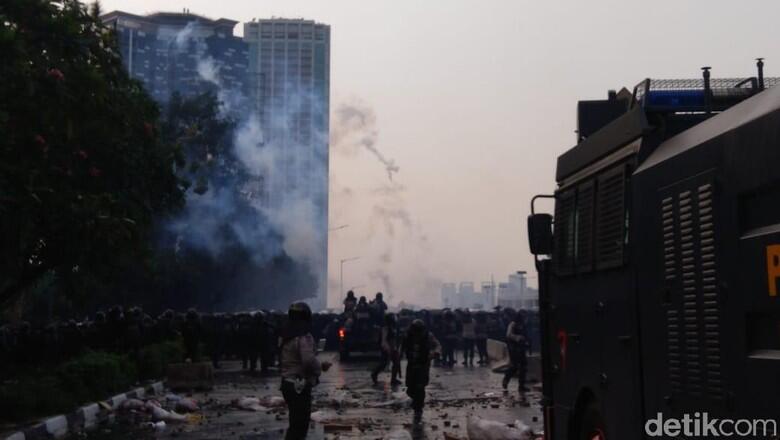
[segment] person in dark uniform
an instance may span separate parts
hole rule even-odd
[[[479,358],[478,365],[484,365],[488,362],[487,349],[487,339],[488,333],[486,316],[484,312],[479,312],[474,316],[475,326],[475,344]]]
[[[254,349],[256,342],[253,337],[254,329],[254,325],[252,317],[249,313],[244,312],[237,315],[238,319],[237,324],[237,343],[242,363],[242,370],[249,370],[251,367],[251,360],[254,353],[254,359],[256,364],[256,356]]]
[[[473,365],[474,355],[474,350],[476,335],[476,327],[475,322],[470,312],[467,310],[462,313],[461,322],[462,327],[461,334],[462,338],[463,360],[462,364],[465,366],[468,365]]]
[[[344,314],[348,314],[353,312],[357,304],[357,300],[353,291],[349,290],[347,293],[346,299],[344,301]]]
[[[320,363],[316,356],[316,344],[311,333],[311,324],[312,316],[310,308],[304,302],[296,302],[291,305],[288,312],[288,321],[282,333],[281,342],[280,370],[282,378],[281,391],[289,411],[289,426],[285,436],[285,440],[296,440],[305,439],[309,429],[312,400],[312,388],[318,384],[321,372],[327,371],[331,365],[328,361]]]
[[[189,309],[186,314],[182,326],[182,334],[185,353],[185,359],[190,359],[191,362],[197,362],[199,359],[199,348],[200,340],[202,335],[200,317],[198,313],[195,309]]]
[[[503,388],[507,389],[512,377],[518,376],[518,390],[522,398],[527,390],[525,384],[527,366],[528,332],[525,311],[521,310],[515,314],[514,319],[507,327],[506,337],[506,341],[510,357],[510,366],[506,371],[502,383]]]
[[[258,361],[259,359],[261,373],[266,374],[268,370],[267,359],[264,355],[265,351],[265,345],[267,341],[267,327],[265,321],[265,313],[261,311],[257,311],[252,315],[253,323],[253,332],[252,345],[250,353],[250,370],[254,372],[256,370]]]
[[[371,374],[371,378],[374,384],[378,384],[378,375],[387,368],[388,363],[392,362],[391,375],[391,385],[396,386],[401,384],[397,377],[400,376],[400,363],[399,354],[397,349],[398,345],[398,331],[395,314],[390,313],[385,315],[384,322],[381,331],[380,350],[381,348],[382,357],[380,364],[375,367]]]
[[[438,341],[426,327],[422,320],[416,318],[411,324],[402,343],[401,351],[407,358],[406,380],[407,394],[412,400],[412,407],[414,411],[414,420],[416,424],[421,421],[425,398],[425,388],[429,382],[429,375],[431,360],[439,355],[441,351],[441,347]]]
[[[458,336],[457,324],[454,313],[450,310],[446,310],[444,313],[444,318],[442,324],[442,340],[443,354],[442,365],[451,367],[456,364],[455,355],[455,349],[458,340]]]

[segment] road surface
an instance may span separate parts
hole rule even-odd
[[[308,439],[387,438],[393,431],[406,430],[416,439],[442,439],[446,433],[455,438],[466,439],[467,416],[475,414],[483,418],[510,424],[519,419],[538,432],[542,429],[538,385],[531,380],[532,391],[527,394],[529,403],[525,404],[518,399],[515,381],[510,386],[510,393],[501,389],[501,375],[493,372],[489,367],[475,367],[431,368],[431,383],[427,389],[426,408],[421,425],[412,425],[413,414],[406,399],[403,385],[392,389],[389,384],[389,374],[380,375],[380,385],[373,385],[368,371],[377,361],[364,359],[341,363],[334,353],[320,353],[321,360],[332,360],[334,364],[330,371],[322,375],[321,382],[314,390],[313,413],[326,417],[325,421],[312,423]],[[238,361],[228,361],[217,371],[215,388],[210,392],[194,392],[191,396],[201,404],[201,410],[189,423],[169,424],[164,429],[156,431],[148,426],[146,414],[119,413],[114,424],[99,429],[79,438],[190,439],[282,439],[287,423],[286,409],[281,407],[255,412],[238,408],[232,402],[245,396],[253,396],[264,400],[274,396],[281,397],[278,375],[256,377],[242,373]]]

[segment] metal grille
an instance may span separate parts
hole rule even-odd
[[[613,267],[622,265],[625,234],[625,193],[625,179],[624,172],[625,166],[622,165],[604,173],[598,177],[597,220],[596,252],[598,269]]]
[[[577,197],[577,232],[576,249],[575,253],[576,257],[576,268],[578,272],[584,272],[592,270],[593,252],[593,224],[594,202],[594,183],[590,181],[579,186]]]
[[[666,316],[668,360],[668,376],[672,392],[697,397],[722,398],[723,386],[719,319],[720,311],[717,288],[716,252],[714,234],[713,187],[708,183],[691,187],[687,190],[680,190],[661,200],[661,217],[664,252],[663,264],[664,284],[671,294],[667,305]]]
[[[723,387],[721,372],[720,333],[720,310],[717,289],[717,276],[715,256],[714,224],[713,219],[713,193],[711,183],[697,187],[698,197],[699,231],[701,288],[704,328],[704,360],[706,367],[706,383],[707,391],[715,397],[722,395]]]
[[[662,200],[662,220],[664,255],[664,273],[666,289],[670,289],[676,278],[677,260],[675,229],[675,220],[674,197],[668,197]],[[678,311],[674,309],[669,309],[666,316],[668,367],[668,374],[672,391],[678,393],[682,391],[680,336],[680,324]]]
[[[704,90],[704,80],[701,78],[692,78],[690,79],[650,79],[643,81],[636,86],[634,97],[635,101],[641,101],[644,96],[648,91],[659,90],[665,90],[669,91],[676,90],[680,91],[685,90]],[[710,78],[710,87],[713,93],[725,93],[726,89],[743,88],[748,89],[751,87],[750,78]],[[773,87],[780,82],[780,77],[764,77],[764,84],[766,89]]]
[[[575,192],[573,189],[568,191],[557,194],[556,199],[554,231],[554,256],[557,274],[561,275],[565,275],[573,273],[573,260],[575,245]]]
[[[699,324],[696,282],[696,272],[694,241],[695,227],[693,219],[691,191],[685,191],[679,194],[678,202],[679,235],[682,290],[682,308],[683,330],[686,383],[687,390],[690,394],[697,395],[701,394],[702,380],[702,375],[700,359],[701,342],[699,338]]]

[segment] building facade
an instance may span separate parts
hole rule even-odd
[[[148,91],[157,102],[166,103],[175,91],[187,97],[215,89],[216,85],[203,79],[203,68],[207,67],[219,72],[218,79],[223,87],[244,95],[250,91],[248,71],[249,63],[249,45],[241,38],[234,35],[233,30],[239,22],[223,18],[213,20],[186,12],[180,13],[161,12],[142,16],[119,11],[114,11],[102,16],[103,22],[115,29],[122,57],[130,75],[144,83]],[[204,66],[203,60],[212,60],[213,66]]]
[[[493,290],[492,283],[486,282],[482,283],[480,291],[477,291],[473,282],[461,282],[456,287],[456,283],[443,283],[441,287],[441,293],[442,307],[454,309],[457,308],[475,310],[490,310],[493,306]]]
[[[302,205],[313,212],[312,217],[318,224],[315,229],[319,232],[313,239],[321,254],[314,259],[322,266],[318,275],[321,288],[315,308],[325,308],[327,299],[328,193],[329,171],[330,27],[310,20],[274,18],[254,20],[244,24],[244,38],[249,46],[249,60],[250,94],[263,128],[264,144],[273,146],[279,153],[276,157],[274,171],[268,178],[268,199],[271,209],[297,209]]]
[[[522,309],[529,310],[538,310],[539,305],[538,298],[538,290],[528,287],[526,275],[526,271],[519,271],[509,275],[507,282],[499,283],[497,299],[497,305],[504,308]]]
[[[235,111],[258,122],[257,145],[272,153],[273,160],[267,171],[242,187],[241,192],[256,201],[281,224],[288,218],[312,223],[312,232],[304,235],[316,249],[307,261],[318,281],[319,291],[313,300],[308,300],[315,309],[325,309],[327,293],[329,142],[330,26],[303,19],[267,19],[245,23],[243,38],[232,33],[239,22],[223,18],[214,20],[193,14],[186,10],[181,13],[156,13],[143,16],[116,11],[103,15],[102,21],[115,29],[124,62],[131,76],[142,81],[156,101],[164,105],[175,91],[190,97],[211,90],[228,91]]]

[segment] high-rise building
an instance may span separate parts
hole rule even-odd
[[[215,20],[192,14],[187,9],[182,13],[156,13],[143,16],[116,11],[103,15],[102,20],[116,30],[121,53],[129,73],[143,82],[150,93],[159,103],[166,103],[174,92],[192,96],[218,87],[242,98],[239,110],[259,121],[258,146],[273,151],[273,162],[266,172],[245,185],[242,191],[278,217],[311,225],[311,231],[299,231],[306,237],[295,237],[313,246],[307,262],[318,282],[319,290],[315,299],[309,301],[315,309],[326,307],[327,283],[329,137],[330,26],[303,19],[262,19],[244,24],[244,38],[233,35],[237,21],[222,18]]]
[[[459,301],[456,287],[455,283],[443,283],[441,286],[441,299],[443,308],[454,308],[459,307]]]
[[[538,291],[527,286],[526,271],[518,271],[509,275],[507,283],[500,283],[498,292],[497,305],[507,308],[533,310],[538,310],[539,305],[538,296]]]
[[[148,91],[157,102],[166,103],[175,91],[187,96],[193,96],[215,88],[214,84],[203,79],[204,68],[219,72],[219,80],[222,86],[239,94],[247,94],[250,88],[247,72],[249,61],[248,44],[232,33],[237,21],[222,18],[213,20],[187,12],[177,13],[160,12],[142,16],[119,11],[113,11],[101,17],[103,22],[115,29],[122,57],[130,75],[144,83]],[[204,64],[205,60],[213,64]]]
[[[310,205],[314,212],[312,217],[318,221],[316,241],[321,254],[315,261],[321,261],[319,302],[314,305],[323,308],[326,304],[328,223],[329,135],[330,27],[310,20],[273,18],[244,23],[244,39],[249,45],[249,72],[252,88],[250,92],[262,124],[266,144],[273,143],[281,153],[268,180],[268,197],[271,207],[284,209]]]

